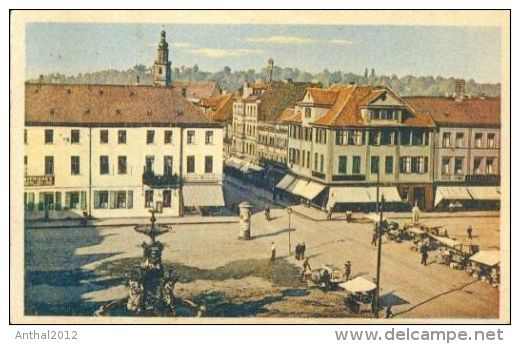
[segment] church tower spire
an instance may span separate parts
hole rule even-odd
[[[169,86],[171,82],[171,63],[168,59],[168,52],[169,54],[168,44],[166,41],[166,33],[163,29],[161,32],[161,38],[158,46],[157,53],[157,57],[154,63],[154,86]]]

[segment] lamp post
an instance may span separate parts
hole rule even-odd
[[[385,201],[384,194],[381,197],[381,204],[379,204],[379,197],[378,200],[378,207],[380,214],[379,222],[377,226],[377,232],[378,237],[377,246],[377,262],[376,283],[376,290],[374,304],[374,314],[375,318],[379,318],[379,307],[380,285],[380,280],[381,258],[382,241],[383,227],[383,206]],[[379,183],[378,185],[378,192],[379,190]]]
[[[290,207],[287,208],[288,218],[288,242],[289,256],[291,253],[291,220],[292,208]]]

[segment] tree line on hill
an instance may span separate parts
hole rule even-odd
[[[373,69],[369,75],[367,68],[362,76],[351,72],[335,71],[331,72],[326,69],[318,73],[309,73],[295,68],[274,66],[272,73],[272,80],[276,81],[289,80],[296,82],[316,82],[325,87],[335,84],[387,85],[402,96],[451,96],[454,92],[456,78],[437,76],[416,76],[408,75],[400,77],[396,75],[376,75]],[[153,84],[152,68],[139,64],[127,70],[119,70],[111,69],[88,73],[79,73],[75,75],[67,75],[56,73],[41,76],[37,79],[27,80],[31,82],[82,84],[137,84]],[[233,92],[240,88],[245,82],[253,83],[257,81],[264,81],[268,79],[270,70],[263,68],[259,71],[253,69],[233,71],[230,67],[226,66],[221,70],[213,73],[201,71],[198,66],[188,67],[184,66],[172,68],[172,80],[216,81],[223,91]],[[493,97],[500,95],[500,83],[479,83],[472,79],[465,80],[465,91],[468,95]]]

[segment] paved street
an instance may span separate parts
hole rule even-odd
[[[226,184],[226,200],[251,200],[255,206],[252,221],[252,241],[237,240],[238,224],[232,223],[176,224],[172,232],[159,237],[166,245],[163,255],[164,262],[172,263],[183,277],[176,288],[178,295],[208,303],[208,314],[215,316],[280,316],[289,317],[323,316],[348,317],[341,292],[324,292],[309,288],[298,280],[301,262],[289,255],[288,217],[286,209],[273,205],[271,212],[273,220],[266,223],[262,209],[266,200],[259,200],[251,194]],[[140,243],[144,240],[143,236],[134,232],[131,226],[41,228],[27,230],[26,281],[27,313],[89,315],[102,302],[125,296],[124,280],[120,270],[136,262],[141,255]],[[422,267],[419,254],[411,251],[409,242],[399,243],[390,242],[383,245],[381,281],[383,305],[393,304],[392,310],[398,318],[492,318],[498,316],[499,291],[485,283],[471,278],[463,272],[433,263]],[[347,223],[343,221],[316,221],[294,213],[291,219],[291,243],[305,242],[311,266],[315,268],[327,263],[341,267],[346,260],[351,260],[353,275],[371,279],[375,276],[376,250],[370,245],[372,226],[367,223]],[[472,222],[477,234],[476,242],[488,237],[497,238],[498,216],[491,213]],[[463,213],[453,217],[427,220],[463,228],[467,218]],[[275,267],[268,267],[271,241],[276,243],[279,259]],[[492,242],[486,239],[486,246],[498,246],[498,241]]]

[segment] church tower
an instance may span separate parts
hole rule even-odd
[[[157,53],[157,58],[154,64],[154,77],[153,81],[155,86],[169,86],[171,82],[171,63],[168,59],[168,44],[166,41],[166,33],[163,29],[161,32],[161,39],[158,46]]]

